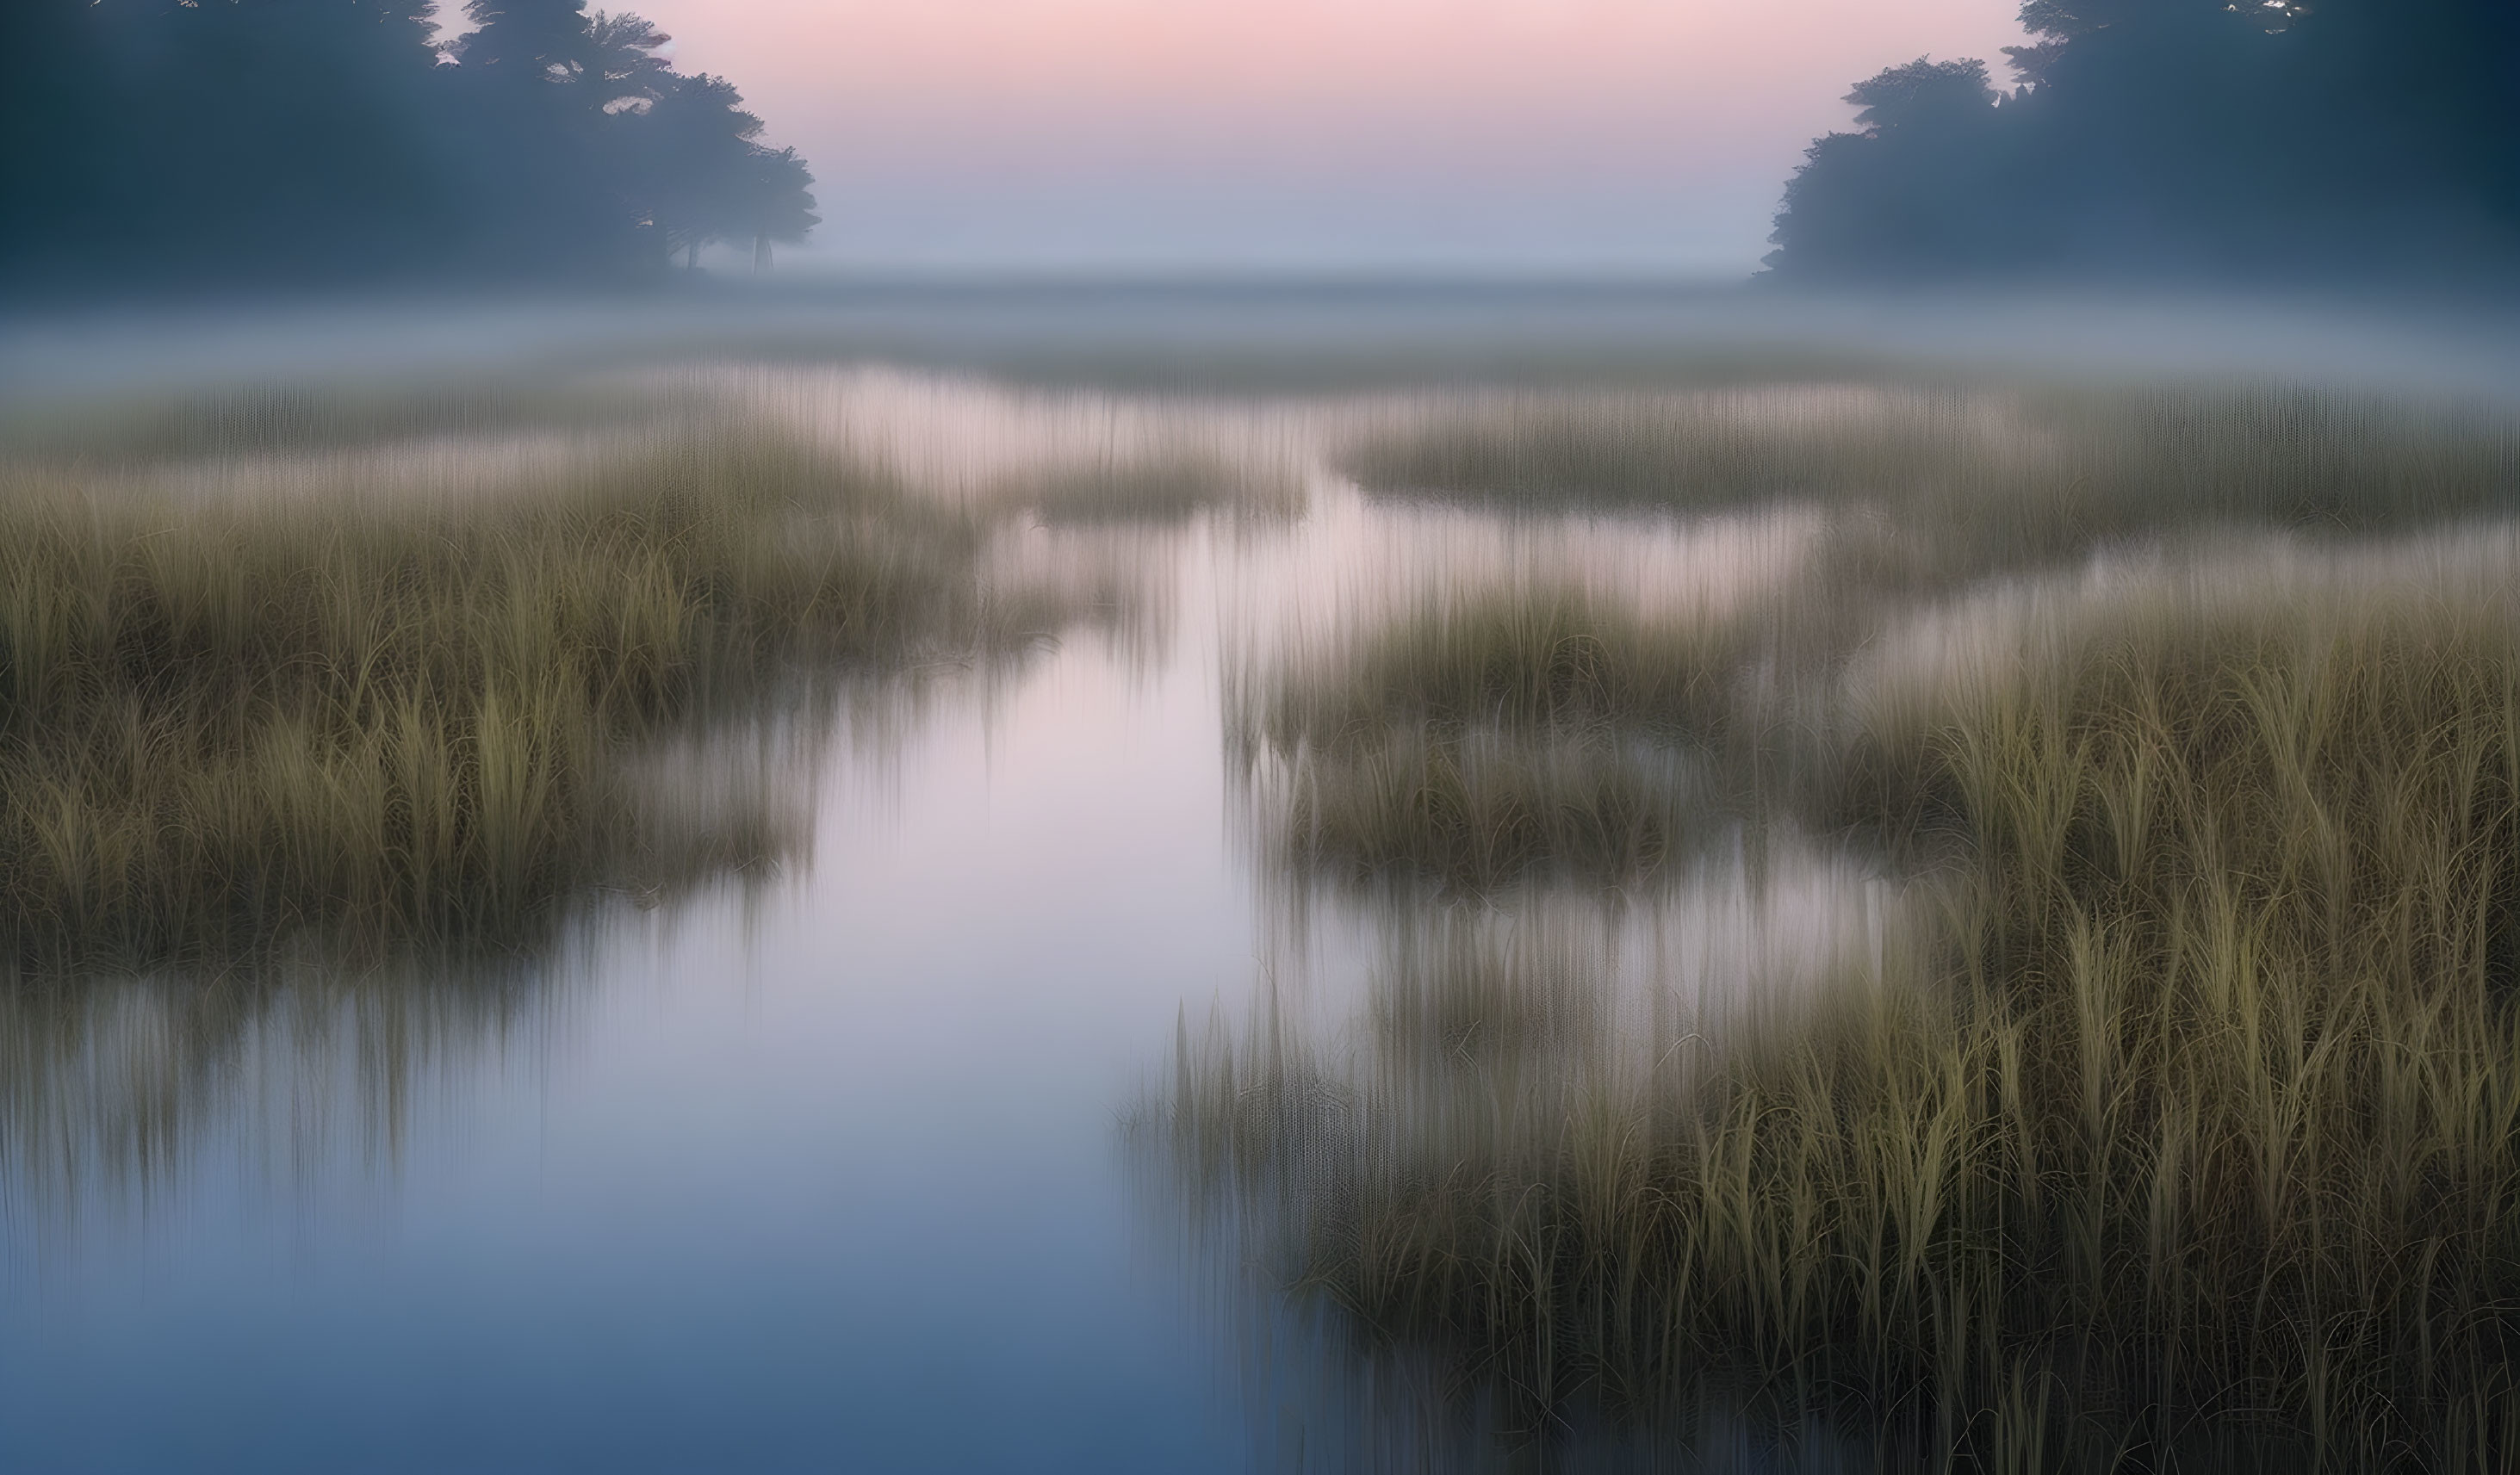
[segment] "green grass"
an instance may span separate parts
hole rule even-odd
[[[761,436],[699,432],[586,463],[558,480],[491,496],[172,501],[101,479],[21,469],[0,487],[0,954],[22,968],[219,960],[308,925],[359,940],[524,936],[561,899],[598,885],[652,887],[771,857],[792,837],[762,812],[665,820],[637,762],[644,749],[731,712],[759,709],[809,671],[877,670],[1019,639],[1041,611],[996,607],[979,585],[977,526],[901,494],[879,478]]]
[[[2520,602],[2468,579],[2334,574],[2264,585],[2164,582],[2148,595],[2037,609],[1971,678],[1873,687],[1827,736],[1831,781],[1773,799],[1787,812],[1828,815],[1913,877],[1919,941],[1820,995],[1641,1051],[1600,1046],[1545,1069],[1500,1072],[1495,1052],[1325,1054],[1279,1029],[1183,1050],[1168,1137],[1191,1180],[1241,1202],[1240,1221],[1296,1285],[1339,1308],[1364,1358],[1431,1361],[1451,1417],[1472,1408],[1517,1443],[1600,1415],[1659,1428],[1699,1401],[1755,1401],[1787,1427],[1878,1430],[1882,1458],[1981,1468],[2503,1468],[2520,1411],[2509,1364],[2520,1310]],[[1530,997],[1583,988],[1581,968],[1523,969],[1529,987],[1500,986],[1499,967],[1438,958],[1385,973],[1376,998],[1449,999],[1445,1038],[1532,1038]],[[1367,1030],[1387,1039],[1394,1011],[1377,1005]]]

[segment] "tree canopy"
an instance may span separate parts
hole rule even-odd
[[[442,279],[620,280],[664,271],[674,253],[712,241],[797,240],[816,223],[810,174],[795,153],[760,143],[763,124],[724,78],[677,73],[661,54],[670,39],[641,17],[588,11],[583,0],[468,0],[469,32],[444,43],[429,0],[20,0],[0,73],[0,282],[33,291],[153,283],[174,288]]]
[[[2005,51],[2015,85],[1999,91],[1981,63],[1916,60],[1858,84],[1856,128],[1817,140],[1785,193],[1769,265],[1780,280],[1875,282],[1998,274],[2177,276],[2260,282],[2357,279],[2478,282],[2506,278],[2520,249],[2520,5],[2495,0],[2027,0],[2020,13],[2029,43]]]

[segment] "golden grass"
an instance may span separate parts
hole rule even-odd
[[[1471,893],[1549,874],[1621,883],[1653,872],[1686,841],[1686,802],[1705,797],[1695,751],[1726,717],[1737,625],[1702,618],[1646,619],[1576,581],[1538,579],[1437,595],[1365,639],[1294,653],[1279,669],[1243,675],[1229,691],[1229,724],[1243,772],[1263,792],[1278,861],[1308,873],[1355,878],[1406,876]]]
[[[1448,411],[1354,436],[1341,465],[1370,491],[1546,514],[1607,508],[1704,512],[1786,500],[1872,506],[1904,530],[1924,535],[1931,563],[1947,578],[2076,555],[2100,542],[2202,525],[2347,530],[2408,525],[2510,509],[2520,498],[2520,424],[2498,410],[2449,409],[2278,385],[2239,389],[2199,385],[2120,389],[1786,387],[1659,396],[1534,397]]]
[[[1859,708],[1827,803],[1911,865],[1960,856],[1926,886],[1945,903],[1926,946],[1812,1002],[1701,1041],[1506,1075],[1461,1054],[1441,1090],[1375,1050],[1343,1064],[1275,1033],[1183,1050],[1169,1140],[1193,1180],[1240,1196],[1242,1221],[1301,1284],[1341,1308],[1370,1355],[1434,1357],[1451,1399],[1525,1441],[1600,1410],[1651,1423],[1705,1398],[1758,1400],[1783,1427],[1878,1430],[1877,1458],[1991,1467],[2502,1468],[2520,1411],[2509,1368],[2520,1292],[2520,604],[2507,590],[2330,578],[2243,599],[2191,589],[2029,620],[2010,658]],[[1486,972],[1449,963],[1404,990],[1510,1022],[1533,1011]]]
[[[633,760],[642,746],[731,706],[761,703],[799,672],[970,649],[1029,616],[989,607],[974,571],[977,530],[868,475],[771,440],[701,433],[584,466],[555,484],[494,497],[174,502],[104,483],[22,470],[0,495],[0,952],[23,968],[113,958],[140,964],[226,956],[308,923],[367,937],[517,936],[559,898],[595,884],[652,885],[763,857],[784,842],[760,814],[657,827]]]

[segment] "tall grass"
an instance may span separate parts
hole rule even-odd
[[[1272,841],[1282,862],[1309,873],[1413,877],[1477,894],[1529,877],[1577,875],[1615,883],[1647,874],[1688,842],[1685,806],[1706,793],[1697,753],[1725,719],[1740,636],[1738,622],[1692,616],[1646,618],[1570,579],[1529,579],[1436,594],[1370,636],[1289,653],[1277,669],[1243,674],[1229,690],[1229,723],[1241,768],[1278,817]]]
[[[1282,520],[1302,512],[1305,494],[1300,483],[1283,467],[1242,466],[1216,455],[1161,451],[1136,460],[1110,460],[1092,466],[1052,466],[1034,473],[1010,477],[983,499],[1023,508],[1046,526],[1177,526],[1202,514],[1238,514],[1260,520]]]
[[[760,436],[701,433],[582,466],[556,483],[484,498],[171,501],[99,480],[21,469],[0,490],[0,955],[39,970],[109,958],[145,965],[221,957],[306,924],[371,940],[430,935],[518,936],[560,898],[593,884],[654,884],[765,855],[781,842],[758,814],[661,826],[641,792],[640,749],[731,705],[758,704],[797,673],[969,649],[1029,616],[990,606],[975,572],[976,527],[899,494],[878,478]]]
[[[1834,735],[1834,782],[1778,802],[1833,814],[1939,898],[1921,937],[1820,997],[1641,1051],[1606,1048],[1514,1074],[1465,1050],[1398,1070],[1388,1050],[1327,1056],[1275,1029],[1184,1049],[1169,1119],[1177,1162],[1240,1200],[1243,1225],[1299,1283],[1343,1310],[1364,1356],[1433,1358],[1447,1398],[1526,1442],[1602,1415],[1653,1424],[1704,1401],[1763,1404],[1780,1430],[1872,1430],[1877,1458],[1988,1468],[2506,1468],[2520,1438],[2520,603],[2505,586],[2336,576],[2258,589],[2175,587],[2039,612],[1969,678],[1871,685]],[[1533,1006],[1486,966],[1440,961],[1406,986],[1536,1043]],[[1581,987],[1562,966],[1522,975],[1543,991]]]
[[[1442,411],[1353,436],[1341,463],[1369,491],[1545,514],[1606,509],[1705,512],[1785,500],[1870,505],[1906,531],[1923,536],[1926,561],[1948,578],[2076,555],[2098,543],[2196,525],[2350,530],[2410,525],[2512,508],[2520,499],[2520,423],[2498,410],[2445,408],[2280,385],[2238,388],[2202,385],[2131,388],[1767,388],[1654,397],[1526,397]]]
[[[436,437],[459,437],[562,427],[579,431],[629,426],[668,410],[689,413],[697,403],[581,377],[533,379],[515,374],[472,375],[461,378],[418,378],[395,381],[357,380],[332,382],[281,380],[0,409],[0,450],[16,460],[90,468],[124,468],[173,460],[237,458],[367,447]]]

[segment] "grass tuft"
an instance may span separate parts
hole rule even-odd
[[[523,935],[560,898],[597,884],[652,886],[768,857],[786,841],[762,815],[663,824],[642,794],[641,751],[718,713],[760,704],[802,672],[898,663],[1004,640],[1033,612],[991,608],[975,575],[977,529],[870,475],[772,440],[703,433],[587,464],[552,484],[493,497],[174,501],[97,481],[20,470],[0,490],[0,958],[38,970],[112,959],[137,967],[220,959],[306,925],[364,939]]]
[[[1779,1437],[1876,1430],[1876,1458],[2049,1468],[2500,1468],[2520,1401],[2508,1371],[2520,1318],[2520,604],[2498,584],[2374,577],[2340,560],[2330,572],[2254,586],[2235,576],[2033,606],[1975,662],[1865,697],[1832,729],[1826,789],[1771,795],[1781,809],[1832,815],[1934,899],[1906,945],[1813,996],[1639,1051],[1597,1035],[1570,1055],[1528,1002],[1582,987],[1581,974],[1502,956],[1430,958],[1378,983],[1371,1036],[1413,1019],[1447,1048],[1327,1053],[1275,1027],[1184,1050],[1167,1138],[1192,1183],[1229,1185],[1261,1256],[1342,1313],[1360,1358],[1406,1361],[1510,1443],[1563,1438],[1603,1418],[1665,1430],[1708,1408],[1761,1407]],[[1440,693],[1558,693],[1547,658],[1491,681],[1400,660],[1377,678],[1390,698],[1295,706],[1343,715],[1285,728],[1353,743],[1369,710],[1403,735]],[[1553,1041],[1551,1069],[1501,1070],[1498,1040]],[[1533,715],[1611,703],[1530,694]]]

